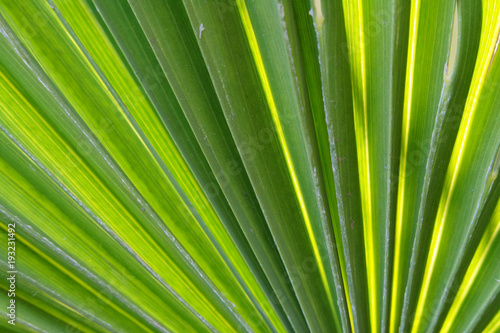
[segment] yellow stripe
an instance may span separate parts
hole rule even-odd
[[[450,331],[457,315],[461,309],[462,306],[476,280],[477,275],[479,274],[482,267],[491,248],[495,242],[497,237],[500,233],[500,201],[496,207],[488,228],[485,232],[484,235],[489,237],[484,237],[481,242],[468,269],[464,279],[467,283],[462,285],[455,299],[443,325],[442,332],[445,333]],[[494,229],[492,233],[490,229]]]
[[[500,28],[500,20],[497,18],[496,22],[491,22],[489,31],[483,32],[482,47],[482,56],[480,66],[476,77],[473,82],[475,89],[471,89],[472,93],[469,97],[467,102],[463,120],[467,119],[466,123],[462,122],[456,142],[461,146],[456,145],[450,162],[450,166],[455,162],[453,170],[449,169],[445,184],[449,184],[449,190],[441,197],[430,249],[425,271],[421,292],[419,297],[415,320],[412,333],[416,333],[419,327],[431,281],[441,243],[441,239],[447,217],[449,207],[461,164],[463,152],[469,133],[469,127],[475,114],[477,102],[479,99],[489,66],[488,65],[495,48],[496,37]],[[498,16],[498,7],[494,6],[491,11]],[[492,35],[492,30],[497,33]],[[495,18],[491,16],[488,18]]]
[[[358,105],[356,96],[353,96],[355,112],[361,109],[362,115],[355,115],[354,119],[355,121],[356,143],[357,143],[359,164],[358,169],[361,184],[362,208],[364,240],[364,247],[366,260],[370,323],[373,331],[380,329],[378,323],[379,313],[379,307],[377,301],[379,275],[376,266],[376,252],[374,244],[373,226],[372,195],[369,146],[368,123],[367,88],[366,77],[366,65],[364,36],[363,5],[362,0],[357,0],[357,11],[349,12],[349,16],[354,13],[358,14],[357,18],[359,25],[358,34],[359,32],[360,67],[361,71],[360,75],[362,92],[362,106]],[[354,43],[355,36],[353,34],[352,38]],[[351,24],[355,24],[354,20],[351,20]],[[355,31],[354,27],[350,28]],[[354,95],[356,90],[353,90]]]
[[[334,309],[335,307],[330,288],[328,283],[326,274],[317,243],[312,229],[312,225],[302,192],[286,141],[272,92],[258,44],[244,0],[237,0],[238,9],[243,23],[248,40],[257,68],[273,120],[286,161],[297,197],[304,219],[308,233],[318,265],[321,276],[334,316],[336,316]]]
[[[362,180],[366,180],[366,186],[361,188],[363,196],[366,201],[363,205],[363,212],[365,250],[367,261],[366,265],[369,272],[367,277],[369,289],[370,319],[372,331],[377,331],[378,325],[378,307],[377,303],[378,277],[376,264],[373,228],[373,217],[371,191],[372,189],[371,184],[370,161],[369,147],[367,98],[366,75],[365,73],[366,69],[365,50],[363,36],[363,10],[361,4],[361,0],[358,1],[360,5],[359,12],[360,26],[361,24],[360,35],[361,61],[363,100],[364,142],[364,150],[365,158],[364,165],[366,177],[361,177]]]
[[[136,324],[144,329],[144,332],[153,332],[141,322],[134,318],[130,313],[125,311],[119,306],[112,302],[82,280],[59,264],[54,260],[28,241],[22,236],[16,233],[16,239],[26,246],[34,252],[44,259],[62,273],[67,276],[103,302],[116,311]],[[7,228],[4,224],[0,224],[0,228],[6,230]],[[76,311],[77,310],[65,305],[70,310]],[[51,299],[56,300],[49,296]]]
[[[408,55],[408,74],[406,80],[406,87],[405,98],[406,100],[404,113],[407,115],[404,121],[403,143],[401,151],[402,161],[400,168],[400,180],[398,188],[398,202],[396,222],[395,247],[392,296],[390,323],[390,333],[397,331],[396,322],[399,319],[396,312],[399,307],[398,298],[400,291],[400,282],[399,277],[401,262],[402,259],[400,249],[402,241],[402,231],[403,225],[405,187],[409,134],[411,119],[413,83],[414,67],[416,54],[416,44],[418,33],[418,24],[421,1],[416,1],[412,3],[412,16],[410,33],[409,48],[411,51]]]
[[[500,330],[500,312],[498,312],[494,319],[493,319],[483,332],[486,333],[498,333]]]

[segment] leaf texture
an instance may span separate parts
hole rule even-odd
[[[500,38],[500,1],[496,0],[352,0],[114,0],[0,0],[0,217],[2,332],[498,332],[500,328],[500,272],[497,264],[500,253],[500,63],[497,52]]]

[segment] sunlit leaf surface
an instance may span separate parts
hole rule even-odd
[[[0,0],[0,244],[1,332],[444,332],[500,332],[500,119],[499,0]]]

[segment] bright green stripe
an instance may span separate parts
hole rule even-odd
[[[82,280],[76,276],[59,264],[52,258],[47,255],[42,251],[38,248],[26,240],[22,235],[16,234],[16,240],[19,241],[32,251],[37,254],[55,268],[69,278],[76,282],[80,286],[84,289],[87,290],[97,298],[101,299],[101,301],[107,304],[111,308],[115,310],[122,315],[139,326],[146,332],[153,332],[153,331],[121,308],[121,307],[104,297],[97,291]],[[0,227],[6,231],[8,227],[4,224],[1,224]]]
[[[266,298],[237,248],[227,232],[191,171],[174,144],[169,134],[162,125],[154,110],[143,95],[142,91],[128,74],[125,65],[121,63],[120,58],[113,48],[110,42],[102,32],[98,30],[95,20],[81,1],[74,1],[70,3],[64,1],[54,0],[58,7],[74,28],[81,41],[87,45],[87,50],[92,53],[93,57],[129,110],[163,161],[174,176],[202,219],[206,224],[217,241],[217,245],[221,247],[224,255],[228,256],[244,282],[248,285],[255,296],[263,303],[268,302]],[[151,149],[145,145],[152,155]],[[225,259],[220,255],[221,260]]]
[[[144,284],[142,280],[128,274],[128,269],[121,264],[109,251],[109,238],[103,240],[100,235],[101,230],[95,230],[89,231],[83,230],[80,223],[88,224],[92,221],[81,221],[76,217],[66,216],[60,209],[61,202],[58,206],[39,192],[37,187],[29,183],[11,167],[0,159],[0,190],[0,197],[9,198],[1,200],[11,204],[38,229],[43,231],[42,235],[54,243],[72,258],[82,263],[87,268],[105,282],[111,285],[142,309],[161,319],[164,315],[164,309],[170,313],[167,325],[174,328],[185,327],[190,324],[184,321],[179,321],[179,311],[166,304],[158,295],[151,291],[149,286]],[[31,165],[27,168],[33,171],[39,179],[44,171]],[[128,268],[134,267],[134,261],[126,263]],[[103,242],[108,242],[106,251],[102,246]],[[26,229],[18,227],[18,232],[22,233]],[[127,254],[124,259],[134,260]],[[73,267],[73,262],[65,262]],[[183,316],[191,317],[184,312]],[[190,320],[196,320],[193,315]],[[88,238],[91,233],[92,238]],[[182,308],[181,304],[176,304]]]
[[[152,267],[162,275],[168,276],[168,282],[178,281],[172,285],[189,289],[186,290],[198,290],[197,286],[191,282],[187,275],[180,270],[169,256],[165,256],[163,251],[159,245],[119,202],[113,195],[80,159],[74,152],[70,150],[49,126],[46,121],[37,114],[30,104],[20,106],[21,102],[28,103],[21,94],[14,96],[8,88],[15,89],[8,80],[0,101],[1,106],[4,102],[2,121],[11,121],[17,133],[28,133],[35,134],[40,130],[43,135],[31,136],[24,137],[29,146],[37,145],[39,140],[43,140],[44,145],[50,144],[54,149],[49,152],[37,147],[35,155],[40,158],[47,159],[49,165],[58,166],[62,164],[70,168],[61,168],[57,174],[61,173],[65,184],[76,189],[75,193],[106,221],[111,228],[126,242]],[[191,294],[197,301],[192,304],[203,304],[209,312],[213,311],[208,300],[203,297],[201,293],[195,294]],[[79,179],[75,179],[73,171],[77,166],[79,170]],[[29,117],[29,122],[22,122],[23,116]],[[6,96],[12,97],[9,101],[5,101]],[[215,318],[223,319],[219,313]],[[6,78],[0,72],[0,78]],[[29,130],[26,128],[27,124],[31,126]],[[166,269],[168,273],[161,273]],[[18,108],[12,108],[16,104]],[[5,82],[0,82],[2,86]],[[21,113],[30,111],[26,114]]]
[[[485,82],[490,65],[491,58],[494,53],[496,43],[500,29],[500,4],[491,2],[492,8],[485,6],[492,13],[489,17],[491,20],[487,30],[483,30],[483,37],[481,41],[479,63],[475,73],[466,107],[452,157],[446,178],[445,185],[446,190],[442,194],[436,219],[436,223],[433,234],[425,271],[424,279],[419,297],[415,320],[412,333],[418,332],[421,324],[424,308],[426,304],[431,281],[435,267],[437,257],[442,244],[441,240],[445,226],[449,222],[447,216],[452,196],[457,180],[457,176],[462,165],[462,160],[464,152],[464,148],[467,144],[470,133],[469,127],[473,120],[477,110],[476,106]],[[487,16],[485,21],[489,21]]]
[[[378,305],[379,295],[379,274],[377,270],[376,253],[374,242],[374,232],[372,202],[372,193],[370,159],[370,150],[368,124],[367,68],[366,53],[364,22],[364,9],[363,0],[357,0],[356,3],[344,1],[349,46],[353,87],[352,89],[354,112],[354,121],[358,162],[358,171],[360,184],[365,256],[367,273],[366,278],[368,289],[368,296],[370,324],[373,331],[379,331],[379,310]]]
[[[421,0],[412,1],[410,31],[408,60],[406,81],[404,114],[401,150],[400,176],[399,177],[397,210],[395,226],[396,230],[395,235],[394,264],[392,287],[392,296],[390,322],[390,332],[395,333],[398,328],[396,325],[399,320],[397,317],[397,311],[400,306],[399,301],[400,299],[399,295],[404,289],[401,279],[401,261],[404,259],[400,250],[401,246],[403,229],[408,221],[404,221],[403,217],[405,197],[405,185],[407,168],[408,152],[408,146],[410,131],[414,79],[413,77],[415,64],[416,48],[416,44],[418,33],[418,26]]]
[[[463,280],[464,281],[459,290],[451,308],[441,329],[443,333],[450,332],[450,329],[454,322],[458,313],[468,296],[473,285],[477,282],[476,279],[481,270],[484,265],[490,263],[485,261],[495,242],[499,240],[497,238],[500,234],[500,202],[494,212],[490,224],[486,230],[480,244],[478,246],[475,255],[470,264],[467,272]]]
[[[304,219],[316,260],[318,264],[323,283],[331,306],[332,311],[336,320],[339,321],[336,311],[333,311],[334,304],[331,291],[327,280],[324,266],[320,254],[317,243],[312,228],[311,222],[296,173],[285,138],[270,85],[259,48],[248,12],[246,5],[244,0],[237,1],[239,11],[248,40],[250,47],[252,51],[257,68],[272,117],[279,139],[297,197]]]
[[[484,329],[483,333],[498,333],[498,332],[500,329],[500,310],[498,313],[488,326]]]
[[[358,117],[360,116],[355,117],[356,138],[358,148],[360,181],[361,189],[365,250],[367,270],[367,277],[369,301],[369,307],[371,327],[374,332],[379,331],[378,294],[378,286],[379,272],[377,272],[375,255],[376,251],[374,244],[374,234],[372,206],[370,160],[369,146],[367,92],[365,48],[364,33],[363,0],[358,0],[357,11],[358,9],[359,31],[360,60],[362,99],[362,105],[356,105],[358,99],[354,97],[355,109],[362,109],[362,122]]]

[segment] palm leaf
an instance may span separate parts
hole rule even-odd
[[[0,195],[1,247],[2,331],[33,332],[494,332],[500,331],[500,206],[500,63],[497,52],[500,30],[500,2],[496,0],[429,1],[333,0],[173,0],[0,0]]]

